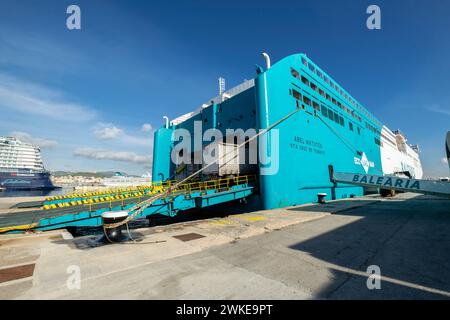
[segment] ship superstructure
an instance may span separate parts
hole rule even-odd
[[[51,181],[49,172],[45,170],[41,157],[41,152],[39,147],[22,141],[13,137],[0,137],[0,186],[1,186],[7,189],[53,189],[54,187]]]

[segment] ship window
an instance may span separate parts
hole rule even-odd
[[[303,57],[302,58],[302,62],[304,66],[308,66],[308,64],[307,60]]]
[[[295,98],[298,100],[301,100],[301,96],[300,92],[296,91],[298,90],[292,89],[292,94],[294,97]]]
[[[334,121],[338,123],[339,123],[339,115],[336,113],[334,113]]]
[[[320,110],[319,105],[319,104],[313,101],[312,104],[313,104],[313,108],[317,110]]]
[[[300,77],[299,72],[293,68],[291,66],[291,73],[293,77],[294,75],[294,77],[299,79]]]
[[[325,92],[321,89],[319,87],[319,94],[324,97],[325,97]]]
[[[301,80],[304,84],[309,86],[309,82],[306,78],[302,76],[301,79]]]
[[[303,99],[304,103],[310,106],[311,104],[311,100],[305,96],[303,96]]]
[[[349,127],[352,132],[353,130],[353,125],[350,121],[349,123]]]
[[[375,143],[380,146],[381,146],[381,143],[379,139],[375,138],[374,139]]]
[[[344,119],[342,116],[339,116],[339,122],[341,126],[345,126]]]
[[[334,112],[330,109],[328,109],[328,118],[332,120],[334,120]]]

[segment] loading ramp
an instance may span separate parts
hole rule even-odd
[[[176,189],[171,189],[173,182],[168,182],[157,184],[152,187],[147,186],[131,190],[120,191],[116,190],[93,194],[80,194],[65,196],[51,197],[44,202],[42,207],[32,211],[17,212],[0,216],[0,233],[24,232],[30,230],[44,231],[72,227],[97,227],[102,226],[102,213],[110,211],[118,211],[129,210],[137,204],[150,199],[157,194],[161,194],[171,190],[167,195],[153,202],[134,218],[140,218],[149,217],[155,214],[164,215],[172,217],[183,211],[196,208],[202,208],[237,200],[245,199],[255,193],[257,185],[256,175],[201,181],[177,185]]]

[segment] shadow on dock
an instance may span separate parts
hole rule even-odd
[[[354,216],[354,222],[345,224],[302,242],[289,246],[293,250],[299,250],[323,261],[332,272],[332,281],[322,288],[317,296],[332,299],[450,299],[450,201],[442,198],[420,195],[407,200],[380,201],[374,204],[352,209],[340,211],[336,214],[342,216]],[[368,266],[378,266],[382,274],[381,289],[368,289],[367,284],[369,273],[366,273]],[[302,207],[303,211],[315,211],[319,208],[326,208],[326,206]],[[283,272],[282,265],[279,272]]]

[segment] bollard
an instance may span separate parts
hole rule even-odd
[[[120,222],[125,220],[128,216],[128,211],[111,211],[109,212],[105,212],[101,214],[103,224],[110,224]],[[105,239],[102,240],[105,242],[119,242],[123,241],[126,237],[122,233],[122,225],[117,227],[108,229],[104,228],[104,233]]]
[[[317,195],[318,199],[318,203],[321,204],[325,204],[325,197],[328,195],[325,193],[318,193]]]

